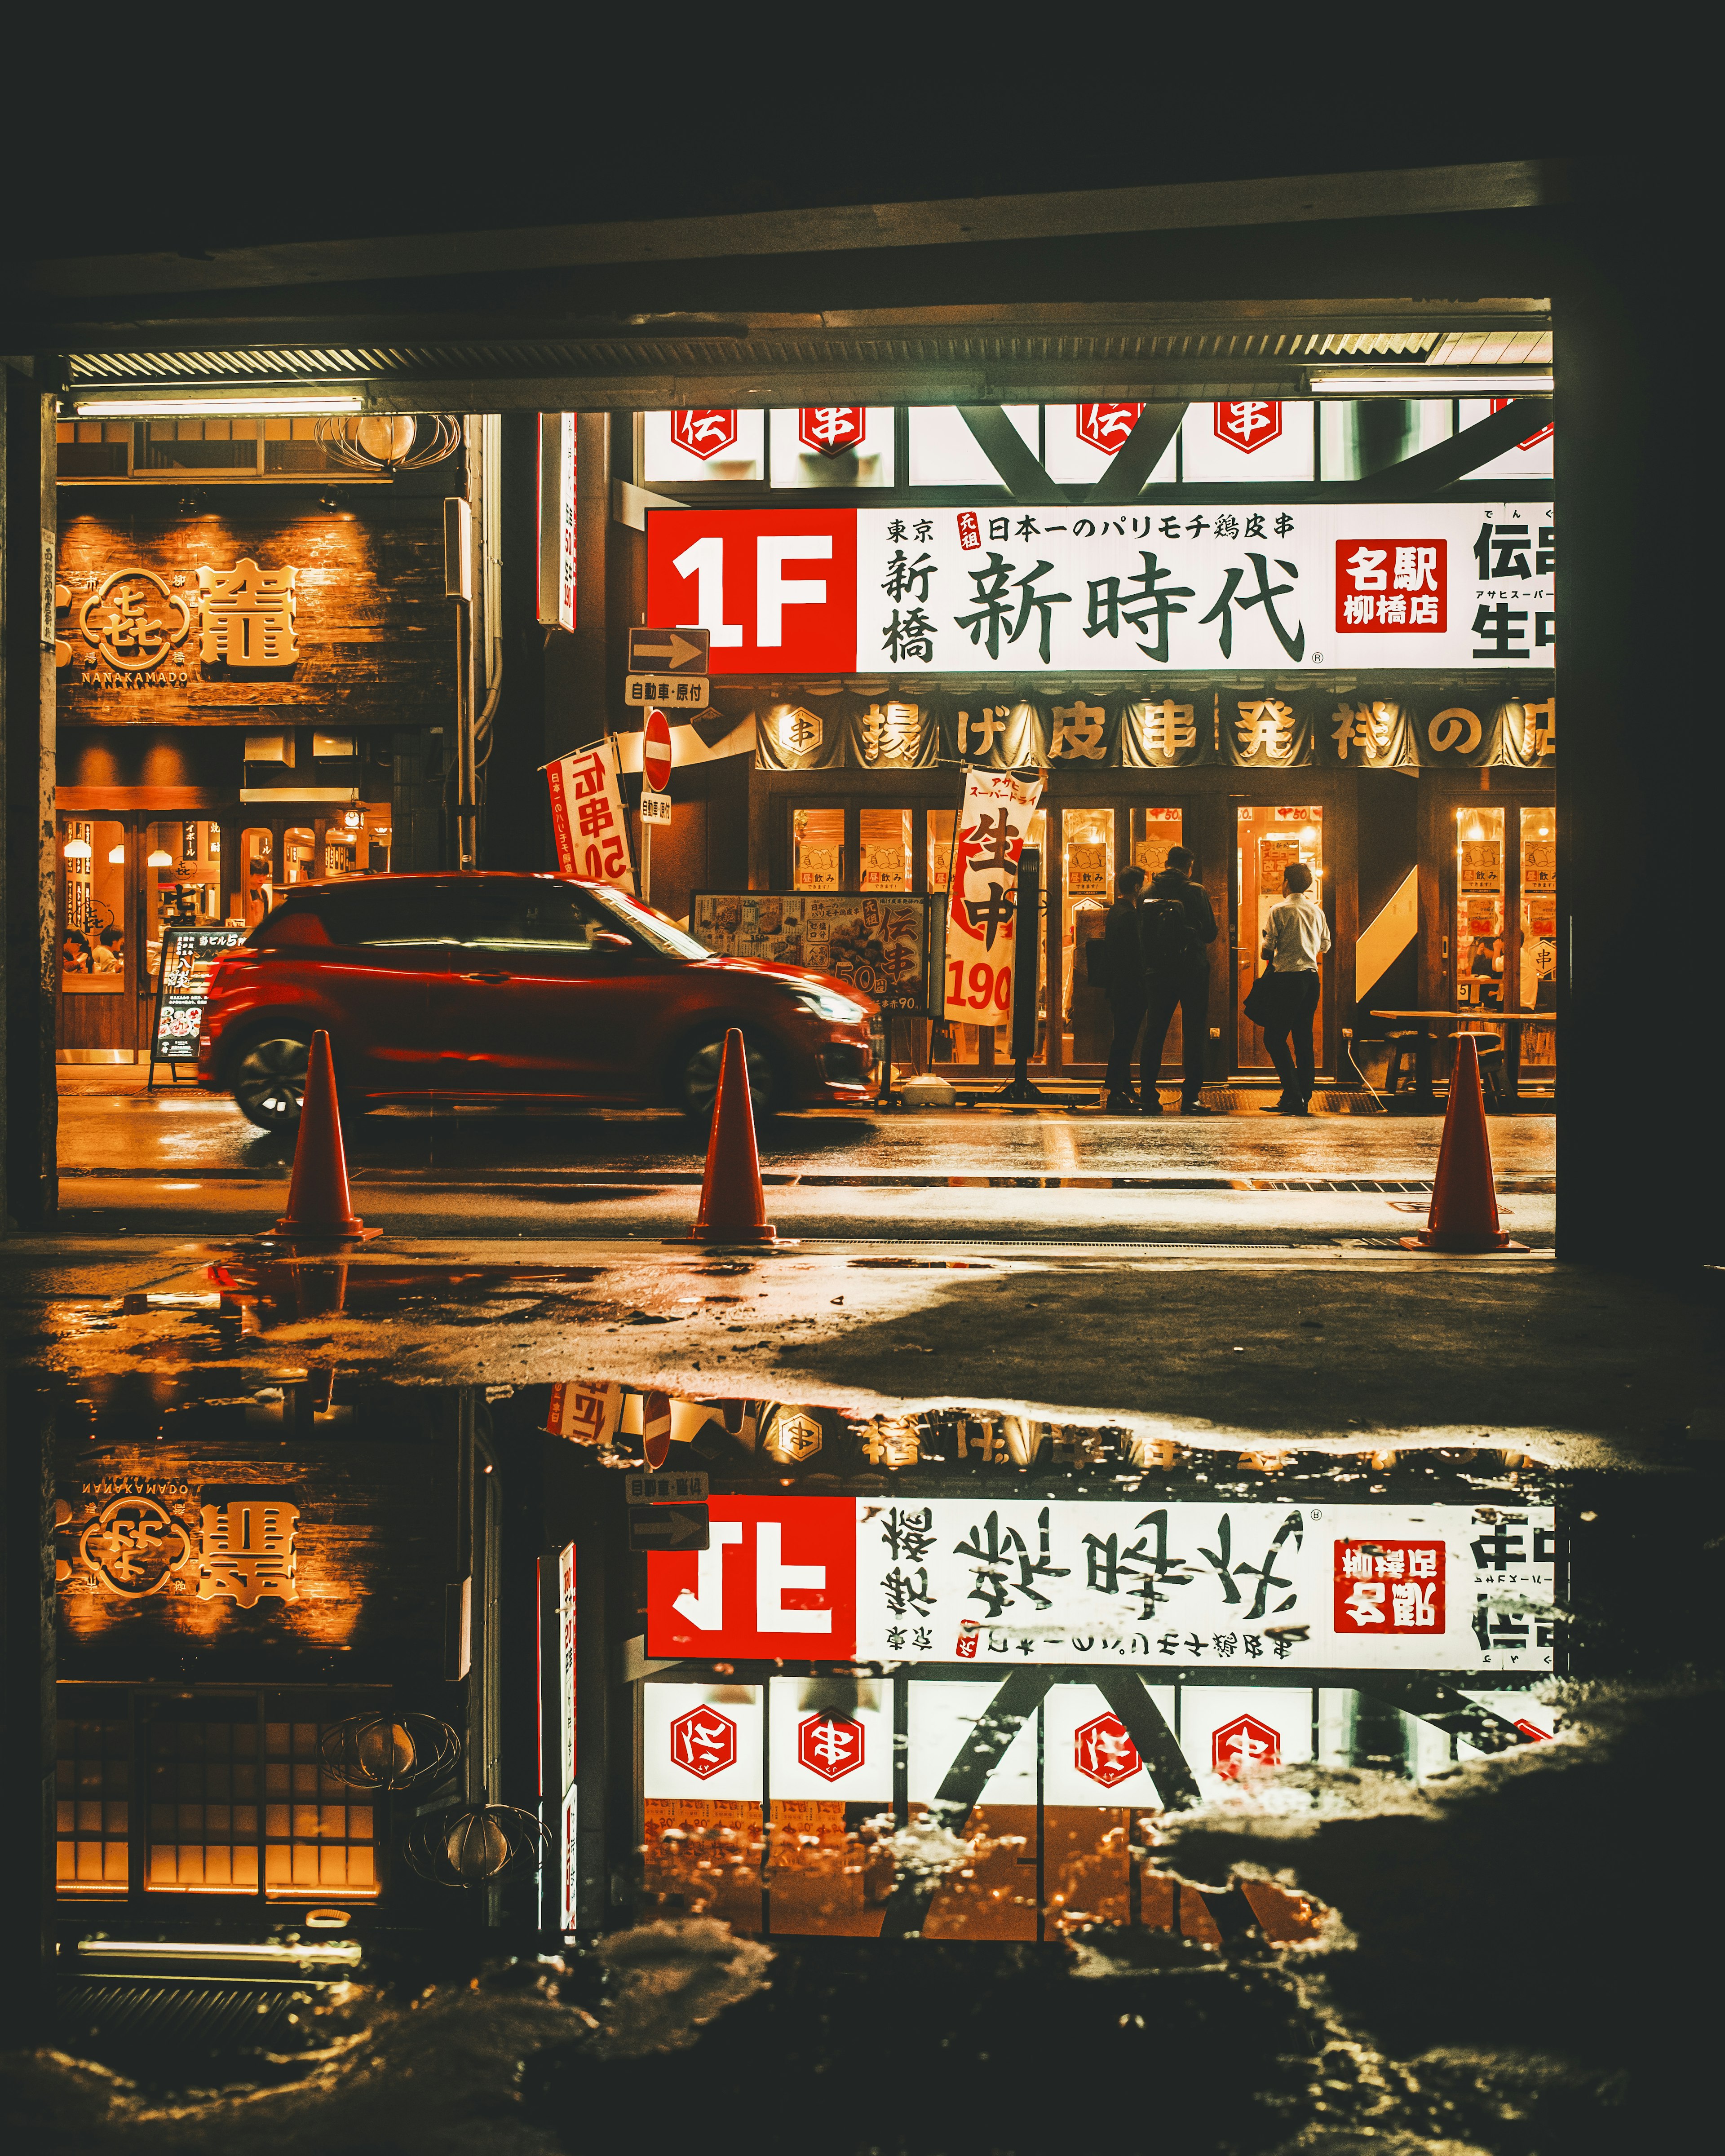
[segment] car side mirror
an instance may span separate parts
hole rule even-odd
[[[632,939],[619,932],[597,931],[591,937],[591,947],[597,950],[608,950],[632,951],[634,947]]]

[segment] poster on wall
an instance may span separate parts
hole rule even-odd
[[[882,1011],[901,1016],[928,1015],[931,940],[943,897],[895,892],[696,893],[691,900],[689,930],[712,952],[769,963],[803,967],[832,976],[871,998]]]
[[[1378,1667],[1543,1671],[1554,1668],[1558,1536],[1553,1508],[1267,1502],[977,1497],[920,1500],[711,1497],[709,1551],[648,1558],[649,1654],[906,1662],[1122,1666],[1240,1671]]]
[[[714,675],[1001,673],[1173,670],[1550,667],[1555,661],[1555,531],[1550,504],[1231,502],[1087,510],[1084,504],[1002,512],[999,503],[963,508],[665,509],[648,511],[648,619],[710,629]]]
[[[563,757],[546,767],[560,873],[616,887],[631,896],[636,895],[636,883],[628,839],[627,816],[621,792],[616,742],[610,738]]]
[[[222,957],[245,939],[246,929],[167,925],[163,927],[151,1039],[151,1070],[157,1063],[197,1062],[203,1016],[214,968]]]
[[[974,768],[967,772],[954,846],[945,913],[941,1016],[948,1021],[989,1025],[1004,1024],[1010,1014],[1016,935],[1016,881],[1019,862],[1043,789],[1040,780],[1020,781],[1007,772]]]

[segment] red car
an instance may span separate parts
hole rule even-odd
[[[801,968],[717,956],[646,906],[610,888],[557,876],[481,872],[378,876],[294,890],[213,972],[200,1038],[200,1084],[233,1093],[244,1114],[264,1130],[290,1129],[297,1123],[312,1032],[328,1029],[342,1097],[357,1107],[432,1096],[527,1104],[567,1099],[673,1103],[697,1118],[710,1116],[726,1029],[743,1029],[757,1115],[780,1107],[862,1103],[870,1096],[872,1003],[839,980]]]

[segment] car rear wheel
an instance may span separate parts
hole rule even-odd
[[[691,1120],[706,1125],[712,1116],[723,1056],[725,1037],[718,1034],[694,1046],[686,1055],[677,1079],[679,1102]],[[752,1102],[757,1125],[775,1111],[781,1091],[772,1055],[758,1039],[745,1034],[745,1048]]]
[[[245,1050],[235,1070],[232,1087],[235,1101],[249,1122],[265,1132],[280,1132],[295,1129],[300,1116],[310,1050],[310,1040],[295,1034],[282,1033],[254,1041]]]

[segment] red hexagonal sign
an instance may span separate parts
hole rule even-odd
[[[1279,437],[1282,431],[1282,405],[1279,401],[1255,400],[1217,402],[1214,408],[1214,424],[1215,437],[1245,454],[1251,454]]]
[[[829,459],[862,446],[866,434],[866,407],[823,407],[798,408],[798,439],[804,447]]]
[[[1102,453],[1111,456],[1123,445],[1145,408],[1142,403],[1080,403],[1076,408],[1076,428],[1080,439]]]
[[[827,1782],[835,1782],[862,1765],[865,1754],[865,1730],[859,1721],[817,1713],[806,1717],[798,1724],[798,1760],[803,1766]]]
[[[1142,1763],[1133,1743],[1117,1716],[1107,1712],[1080,1726],[1075,1732],[1075,1764],[1078,1772],[1104,1787],[1112,1788],[1138,1772]]]
[[[735,1763],[737,1757],[737,1726],[731,1717],[708,1705],[694,1708],[673,1720],[669,1729],[671,1762],[703,1782]]]
[[[738,435],[738,414],[736,409],[691,409],[670,413],[670,438],[677,446],[702,460],[708,460],[736,445]]]
[[[1280,1732],[1250,1714],[1242,1714],[1214,1732],[1212,1739],[1212,1769],[1223,1778],[1234,1779],[1247,1769],[1277,1767],[1280,1763]]]

